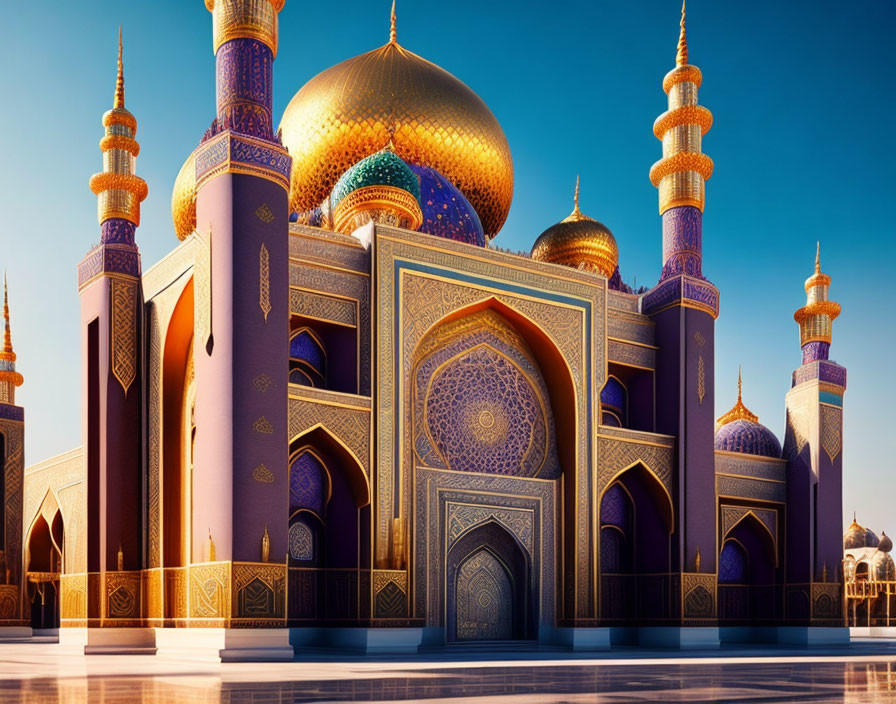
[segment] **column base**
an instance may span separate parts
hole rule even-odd
[[[226,662],[292,661],[294,657],[294,650],[290,642],[290,629],[284,628],[266,629],[196,628],[154,628],[158,656]]]
[[[783,626],[778,628],[778,643],[782,645],[815,646],[842,645],[850,645],[850,629],[846,627],[796,626]]]
[[[155,635],[152,628],[103,628],[87,627],[67,628],[59,628],[59,645],[64,647],[82,649],[85,655],[108,655],[112,654],[133,655],[154,655],[156,651]]]
[[[361,654],[416,654],[423,642],[424,628],[365,628],[361,627],[327,628],[303,627],[304,628],[289,628],[289,643],[298,648],[315,648],[324,647]]]
[[[656,626],[638,628],[638,645],[642,647],[684,649],[718,649],[720,645],[720,639],[719,628],[711,626],[699,627],[689,627]]]
[[[611,628],[607,627],[560,627],[555,630],[555,642],[559,645],[564,646],[574,652],[587,651],[603,651],[611,649]]]
[[[0,642],[16,641],[29,639],[34,635],[31,627],[25,626],[5,626],[0,628]]]

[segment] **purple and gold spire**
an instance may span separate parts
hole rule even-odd
[[[21,374],[17,372],[15,363],[17,358],[12,345],[8,296],[8,288],[5,273],[4,276],[4,298],[3,313],[5,326],[3,350],[0,354],[0,403],[15,404],[15,388],[22,385],[24,380]]]
[[[654,124],[654,135],[663,142],[663,158],[654,164],[650,171],[651,182],[659,189],[659,211],[663,218],[663,279],[680,273],[702,278],[702,214],[705,204],[705,182],[713,172],[713,161],[702,152],[702,139],[712,125],[712,115],[709,110],[698,104],[698,90],[702,82],[702,74],[699,68],[688,63],[685,7],[683,3],[675,67],[664,77],[663,90],[668,96],[668,110],[658,117]]]
[[[817,246],[814,272],[805,282],[807,297],[807,304],[795,312],[794,318],[800,327],[800,338],[804,364],[820,360],[827,360],[832,339],[832,324],[842,311],[840,305],[828,299],[831,280],[830,276],[821,272],[820,263],[820,242]]]
[[[136,158],[139,153],[139,145],[134,138],[137,128],[136,118],[125,108],[125,92],[122,55],[123,51],[121,32],[119,27],[119,40],[116,87],[114,97],[113,108],[102,116],[106,134],[100,142],[100,148],[103,153],[103,172],[93,176],[90,181],[91,190],[98,196],[98,218],[103,230],[103,244],[112,242],[134,244],[134,231],[140,222],[140,204],[148,195],[147,183],[136,175]]]

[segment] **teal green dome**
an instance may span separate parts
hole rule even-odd
[[[348,195],[362,188],[374,186],[388,186],[400,189],[412,195],[419,204],[420,198],[420,186],[418,177],[405,162],[390,149],[386,148],[363,159],[347,170],[338,181],[332,192],[332,207],[334,208]]]

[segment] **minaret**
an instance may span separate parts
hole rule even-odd
[[[210,550],[205,536],[212,533],[217,562],[231,564],[235,576],[240,562],[257,564],[259,541],[268,527],[272,560],[283,559],[287,552],[288,512],[288,455],[287,398],[289,334],[288,197],[291,160],[272,127],[272,70],[278,42],[278,17],[285,0],[204,0],[212,15],[217,87],[217,116],[195,154],[196,173],[197,255],[208,263],[209,276],[194,288],[195,444],[193,484],[192,554],[196,563]],[[281,610],[258,619],[258,612],[233,610],[232,627],[284,626],[283,593],[271,597]],[[238,604],[240,586],[234,586],[234,605]]]
[[[0,354],[0,404],[15,405],[15,389],[23,384],[24,380],[21,374],[16,371],[16,355],[13,349],[11,334],[7,279],[4,273],[4,297],[3,312],[5,327],[3,350]]]
[[[79,601],[65,598],[69,582],[62,576],[62,625],[88,625],[88,644],[92,639],[91,632],[105,620],[107,573],[118,571],[118,552],[121,545],[124,571],[138,571],[142,566],[141,516],[141,327],[142,295],[140,255],[134,237],[140,221],[140,204],[148,193],[146,182],[135,174],[139,146],[134,137],[138,121],[125,106],[121,32],[119,28],[117,76],[112,109],[102,115],[105,134],[100,143],[104,170],[90,179],[90,188],[98,197],[98,218],[101,230],[100,244],[87,253],[78,268],[82,338],[82,430],[87,499],[85,508],[86,565],[76,564],[74,552],[66,556],[66,571],[87,572],[90,594],[97,590],[97,599],[87,599],[87,613],[66,613],[66,604]],[[131,618],[140,618],[138,599]]]
[[[795,321],[799,324],[803,365],[816,361],[828,359],[832,335],[832,323],[840,314],[840,305],[828,299],[831,278],[820,270],[820,241],[817,245],[814,274],[805,281],[805,288],[807,295],[807,303],[794,314]]]
[[[814,273],[805,282],[807,304],[795,312],[794,317],[800,328],[802,364],[793,374],[792,387],[786,395],[787,423],[783,455],[788,461],[787,478],[787,614],[788,620],[805,621],[814,625],[838,625],[832,617],[829,598],[819,599],[824,594],[833,599],[839,616],[842,545],[842,428],[843,398],[846,387],[846,369],[829,359],[833,321],[840,313],[840,305],[828,299],[831,277],[821,271],[819,245],[817,245]]]
[[[15,389],[23,384],[23,377],[16,369],[16,355],[12,346],[8,289],[4,274],[4,296],[3,313],[5,325],[4,341],[0,358],[0,594],[8,608],[8,613],[0,622],[0,638],[5,636],[24,637],[30,636],[26,614],[22,611],[25,601],[22,597],[24,581],[22,571],[23,535],[24,439],[24,408],[15,404]]]
[[[710,110],[698,104],[698,90],[702,83],[702,74],[699,68],[688,63],[688,51],[685,20],[685,7],[683,3],[675,67],[664,78],[663,89],[668,96],[668,110],[657,118],[654,124],[654,133],[662,142],[663,158],[650,169],[650,180],[659,190],[659,209],[663,223],[663,266],[661,280],[681,273],[702,279],[702,215],[705,204],[705,181],[712,175],[713,161],[702,152],[702,139],[711,127],[713,119]]]
[[[656,431],[677,437],[675,482],[680,503],[672,542],[672,571],[683,575],[696,570],[709,576],[716,573],[714,438],[714,322],[718,314],[719,292],[703,275],[701,261],[704,182],[712,172],[712,161],[701,152],[703,136],[713,122],[710,112],[697,104],[697,93],[702,81],[701,71],[689,62],[683,4],[675,67],[664,77],[663,88],[668,96],[668,110],[655,121],[654,134],[663,141],[663,158],[650,169],[650,179],[658,188],[663,230],[663,268],[658,284],[641,298],[641,308],[656,324],[656,341],[663,353],[658,356],[655,378],[656,398]],[[682,624],[693,623],[698,614],[687,614],[687,604],[694,602],[683,595],[681,611],[674,607],[671,618],[680,618]],[[701,554],[699,571],[694,556]]]

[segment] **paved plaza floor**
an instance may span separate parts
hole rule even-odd
[[[896,643],[868,641],[838,651],[743,649],[694,654],[629,650],[591,658],[563,652],[489,654],[472,651],[443,651],[409,659],[347,658],[338,654],[299,655],[293,663],[217,663],[183,658],[177,660],[135,655],[85,656],[54,644],[0,643],[0,704],[11,702],[124,704],[128,703],[277,704],[312,702],[339,702],[518,703],[567,702],[571,704],[668,701],[683,702],[896,702]]]

